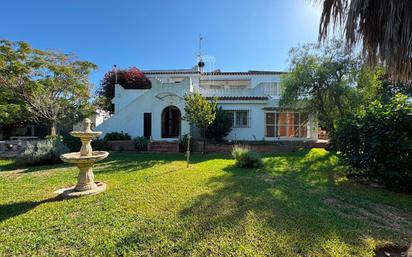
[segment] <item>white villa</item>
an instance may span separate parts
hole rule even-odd
[[[155,141],[173,141],[188,133],[197,134],[196,128],[191,127],[187,121],[183,120],[185,103],[183,97],[185,93],[199,92],[208,97],[217,97],[219,106],[231,114],[234,127],[226,139],[231,140],[271,141],[282,140],[290,140],[313,141],[317,140],[317,124],[314,117],[310,114],[290,109],[283,109],[279,107],[280,91],[279,85],[283,72],[269,71],[225,72],[218,70],[211,72],[202,72],[202,66],[199,65],[192,69],[172,70],[147,70],[142,72],[152,81],[152,89],[142,89],[124,88],[120,85],[115,85],[115,96],[112,101],[115,107],[114,114],[95,129],[105,133],[122,131],[129,134],[133,137],[144,136]]]

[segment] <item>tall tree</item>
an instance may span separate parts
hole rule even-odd
[[[13,42],[6,40],[0,40],[0,89],[7,90],[13,94],[16,99],[21,99],[30,115],[30,120],[41,122],[48,122],[51,126],[51,135],[56,135],[56,127],[58,123],[66,119],[70,119],[74,121],[81,118],[82,115],[87,115],[92,109],[89,103],[89,75],[96,65],[86,61],[81,61],[75,56],[71,54],[65,54],[51,50],[45,51],[35,49],[25,42]]]
[[[323,8],[319,31],[319,38],[324,40],[327,39],[330,29],[338,29],[342,31],[347,47],[351,49],[361,46],[363,53],[367,58],[369,64],[374,66],[380,61],[386,68],[391,79],[407,82],[412,79],[412,1],[407,0],[323,0]],[[334,26],[329,25],[334,22]]]
[[[319,119],[320,125],[330,131],[333,131],[336,118],[343,115],[354,107],[354,103],[358,100],[353,87],[360,64],[359,59],[350,55],[347,55],[341,41],[334,40],[324,46],[320,46],[313,44],[309,44],[296,48],[292,48],[290,52],[291,70],[284,78],[281,83],[283,90],[280,106],[287,107],[302,108],[317,114]]]
[[[199,93],[194,93],[192,94],[188,94],[184,95],[185,105],[184,109],[186,114],[183,118],[188,121],[192,125],[194,125],[200,129],[202,133],[203,137],[203,151],[204,153],[206,142],[206,132],[211,123],[215,120],[216,116],[217,107],[217,103],[216,99],[208,100]]]

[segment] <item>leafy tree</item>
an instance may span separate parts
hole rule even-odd
[[[112,71],[107,72],[101,82],[99,90],[97,92],[97,96],[96,105],[105,110],[110,112],[114,112],[114,105],[110,102],[114,97],[115,92],[115,88],[116,78],[118,84],[127,89],[151,89],[151,82],[140,70],[135,67],[128,69],[123,69],[116,71],[118,72]]]
[[[185,104],[184,110],[185,110],[186,115],[182,118],[188,121],[192,125],[194,125],[200,129],[201,129],[203,136],[203,152],[206,144],[206,132],[211,123],[215,120],[216,116],[217,102],[215,98],[209,101],[199,93],[194,93],[192,94],[187,94],[184,96]]]
[[[371,179],[381,181],[388,187],[400,190],[411,190],[412,178],[412,114],[412,104],[404,94],[397,93],[388,104],[377,100],[367,104],[364,108],[360,108],[358,112],[349,115],[340,119],[337,128],[332,135],[332,139],[336,148],[340,151],[342,159],[352,166],[351,173],[361,174]]]
[[[16,123],[25,120],[25,116],[27,116],[27,108],[24,102],[21,98],[15,96],[15,95],[12,91],[8,89],[2,88],[0,91],[0,124],[4,125],[8,125]]]
[[[58,123],[68,119],[75,121],[91,113],[92,108],[88,101],[89,99],[89,82],[88,77],[91,71],[97,66],[87,61],[81,61],[75,56],[71,54],[65,54],[54,51],[44,51],[32,48],[30,45],[24,42],[14,42],[6,40],[0,40],[0,89],[10,93],[12,91],[12,97],[21,103],[30,115],[30,120],[41,122],[48,122],[51,126],[51,135],[56,135],[56,127]]]
[[[364,66],[360,71],[358,76],[356,90],[357,88],[357,92],[361,98],[362,105],[367,105],[375,100],[378,100],[383,103],[390,103],[395,96],[395,95],[399,93],[407,95],[412,96],[412,88],[410,84],[400,83],[393,83],[387,73],[385,68],[379,67],[372,71],[368,66]]]
[[[206,137],[215,139],[216,141],[220,141],[229,134],[232,128],[232,121],[229,115],[223,109],[222,111],[222,107],[219,107],[216,113],[216,117],[214,121],[211,123],[206,132]]]
[[[291,66],[291,71],[284,78],[281,83],[283,89],[282,98],[280,102],[281,106],[288,107],[303,108],[317,114],[319,119],[320,125],[330,131],[334,129],[336,118],[352,111],[359,103],[359,99],[353,87],[360,64],[359,58],[347,55],[341,41],[333,40],[328,45],[320,46],[313,44],[309,44],[296,48],[292,48],[290,52]]]

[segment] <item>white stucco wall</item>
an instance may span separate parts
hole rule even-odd
[[[266,102],[257,103],[250,102],[252,103],[243,103],[235,101],[227,101],[218,105],[224,110],[249,110],[250,119],[249,117],[250,126],[247,128],[233,128],[229,134],[225,139],[238,140],[261,140],[264,136],[264,113],[262,109],[266,104]]]
[[[174,139],[165,139],[161,137],[161,114],[164,108],[171,105],[176,106],[180,110],[182,118],[185,115],[184,110],[184,102],[183,97],[185,93],[194,91],[194,88],[198,86],[199,82],[199,75],[186,76],[184,80],[178,83],[163,83],[158,79],[151,77],[152,87],[150,90],[139,90],[125,89],[119,85],[115,85],[115,98],[112,100],[115,105],[115,114],[95,128],[103,133],[102,138],[106,133],[113,132],[124,132],[129,134],[133,137],[139,136],[143,136],[144,131],[144,113],[152,113],[152,140],[176,140]],[[248,110],[250,117],[250,126],[247,128],[234,128],[225,139],[238,140],[279,140],[275,138],[265,138],[265,113],[264,108],[274,108],[278,107],[278,96],[268,100],[237,100],[219,101],[219,105],[225,110]],[[251,76],[251,84],[254,88],[264,82],[280,82],[281,75],[263,75],[261,76]],[[317,140],[317,125],[315,119],[311,116],[310,121],[309,138],[288,138],[280,140]],[[181,120],[181,136],[191,132],[190,127],[187,121]]]
[[[157,140],[174,140],[172,139],[163,139],[161,136],[161,114],[164,108],[171,105],[176,106],[180,110],[182,118],[184,115],[184,104],[183,95],[189,90],[191,82],[190,79],[186,79],[180,83],[165,84],[160,82],[159,80],[154,79],[152,82],[152,89],[148,90],[135,90],[131,89],[125,90],[122,88],[116,87],[115,92],[117,98],[116,102],[122,102],[125,96],[128,104],[123,104],[120,109],[115,107],[115,114],[95,128],[97,130],[103,132],[102,137],[107,133],[114,132],[120,132],[122,131],[129,134],[133,137],[139,136],[143,136],[143,125],[144,113],[152,113],[152,139]],[[190,132],[190,126],[187,121],[182,120],[181,125],[181,136]],[[130,95],[137,95],[135,99],[130,101],[129,91],[131,91]],[[140,91],[144,93],[132,92],[134,91]],[[119,90],[121,94],[118,95]]]
[[[233,128],[229,134],[225,139],[232,140],[251,140],[256,141],[263,140],[267,141],[284,140],[317,140],[317,124],[316,120],[313,115],[309,115],[308,132],[308,138],[269,138],[265,137],[265,112],[264,108],[274,108],[278,107],[278,100],[270,100],[268,101],[221,101],[218,106],[221,106],[223,110],[245,110],[249,111],[250,116],[249,121],[250,122],[249,127],[245,128]]]

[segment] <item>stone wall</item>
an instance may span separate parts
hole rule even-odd
[[[244,142],[240,144],[250,147],[251,150],[262,153],[274,153],[278,152],[280,153],[297,151],[300,148],[323,148],[327,147],[328,143],[327,142],[309,141],[280,141],[282,142],[270,143],[266,143],[252,142],[250,143]],[[114,140],[106,142],[111,148],[111,150],[117,151],[121,149],[125,151],[137,151],[132,140]],[[229,153],[232,151],[234,144],[224,143],[219,144],[217,143],[206,143],[206,153]],[[191,152],[202,152],[203,145],[203,141],[194,141],[192,145]],[[173,150],[172,152],[177,152]]]
[[[272,143],[274,144],[268,143],[262,143],[260,144],[257,142],[250,143],[244,142],[239,145],[244,145],[248,147],[253,151],[263,153],[274,153],[278,152],[282,153],[287,152],[292,152],[297,150],[300,148],[323,148],[327,147],[327,143],[321,143],[314,141],[283,141],[285,142]],[[229,153],[232,151],[234,144],[227,144],[223,143],[221,144],[206,144],[206,153]],[[195,141],[192,148],[192,152],[202,152],[203,147],[203,143],[200,141]]]
[[[111,150],[117,151],[121,150],[128,151],[137,151],[134,144],[132,140],[109,140],[111,141],[107,141],[108,146],[112,147],[111,148]]]

